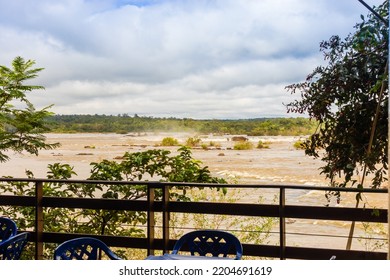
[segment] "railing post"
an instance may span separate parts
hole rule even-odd
[[[43,182],[38,180],[35,184],[35,196],[36,200],[35,209],[35,230],[36,234],[35,247],[35,259],[40,260],[44,259],[43,258],[43,228],[44,224],[43,213]]]
[[[283,260],[285,259],[286,239],[286,232],[285,213],[285,189],[284,187],[280,187],[279,202],[279,214],[280,234],[280,259]]]
[[[163,253],[167,253],[168,252],[169,244],[169,211],[168,207],[169,201],[169,187],[168,185],[164,185],[162,186],[163,190],[163,194],[162,201],[163,202],[162,209],[162,215],[163,223],[162,227],[163,241]]]
[[[147,223],[147,255],[154,255],[154,250],[155,230],[155,215],[154,210],[155,190],[155,185],[153,184],[151,185],[147,185],[147,200],[148,204]]]

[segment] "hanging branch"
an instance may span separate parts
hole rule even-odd
[[[371,130],[368,148],[367,151],[367,156],[371,155],[371,151],[373,143],[378,120],[380,112],[380,106],[386,86],[385,79],[383,79],[377,105],[375,114],[372,125]],[[346,250],[350,250],[351,248],[355,225],[355,221],[354,220],[351,224]],[[364,181],[367,167],[367,164],[365,164],[363,170],[363,174],[361,182],[361,186],[363,186]],[[384,75],[385,77],[388,73],[388,59],[385,68]],[[355,208],[358,208],[360,200],[361,199],[357,199]]]

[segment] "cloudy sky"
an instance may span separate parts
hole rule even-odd
[[[58,114],[124,114],[145,116],[205,119],[228,119],[279,116],[294,117],[287,113],[284,104],[300,96],[292,96],[284,89],[286,85],[302,81],[317,66],[324,62],[318,44],[332,35],[346,36],[360,20],[360,14],[367,15],[369,11],[357,0],[138,0],[0,0],[0,65],[10,66],[11,61],[17,56],[36,61],[36,66],[46,68],[33,83],[45,86],[46,90],[31,93],[30,99],[38,109],[53,103],[52,111]],[[365,0],[371,6],[382,4],[382,0]]]

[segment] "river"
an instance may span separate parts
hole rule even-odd
[[[0,176],[25,177],[25,170],[31,170],[36,178],[46,177],[47,165],[58,162],[71,164],[77,174],[76,179],[87,179],[91,168],[90,163],[105,159],[112,160],[121,156],[126,152],[135,152],[158,148],[170,150],[174,155],[179,147],[158,147],[164,137],[172,137],[178,140],[179,144],[184,144],[189,137],[198,137],[207,148],[192,148],[193,156],[207,166],[214,176],[223,177],[229,181],[250,184],[293,184],[319,186],[326,186],[327,182],[319,170],[323,163],[318,159],[314,159],[305,155],[303,150],[297,150],[292,146],[300,137],[247,137],[256,146],[260,140],[270,147],[265,149],[233,150],[234,143],[232,135],[198,135],[187,133],[146,133],[122,135],[118,134],[95,134],[46,134],[48,142],[60,142],[62,146],[54,150],[41,151],[39,156],[25,154],[10,153],[11,160],[1,164]],[[301,219],[293,220],[289,219],[287,227],[287,244],[295,246],[305,246],[344,249],[346,244],[350,223],[335,221],[307,220]],[[323,191],[288,191],[287,196],[287,203],[297,205],[323,205],[327,203]],[[249,202],[258,201],[260,197],[265,203],[272,203],[277,192],[264,190],[241,191],[239,202]],[[358,223],[356,227],[355,236],[364,237],[386,238],[387,227],[376,225],[366,230],[362,224]],[[381,245],[382,240],[360,240],[356,239],[353,243],[352,249],[366,249],[371,250],[379,241],[380,251],[386,251],[387,245]],[[372,207],[387,207],[387,195],[371,195],[363,197],[366,205]],[[343,195],[339,204],[334,198],[330,202],[332,206],[343,207],[354,207],[356,201],[354,195]],[[275,234],[270,236],[270,243],[276,243],[278,239],[277,228]]]

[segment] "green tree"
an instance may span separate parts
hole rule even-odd
[[[289,92],[294,93],[299,92],[302,98],[287,104],[287,112],[306,113],[313,119],[317,120],[319,124],[318,128],[304,144],[306,154],[315,157],[321,157],[325,164],[321,171],[330,181],[333,186],[343,187],[356,184],[359,188],[363,187],[363,182],[365,177],[371,174],[370,183],[371,187],[379,187],[385,180],[388,167],[388,94],[388,27],[372,13],[366,17],[361,16],[362,22],[355,26],[355,32],[351,33],[343,40],[338,36],[333,36],[327,41],[321,42],[320,47],[327,65],[318,67],[310,74],[304,82],[291,85],[286,87]],[[388,0],[375,9],[383,18],[388,18]],[[354,175],[359,175],[363,178],[361,182],[357,182]]]
[[[45,143],[46,137],[42,134],[47,128],[45,122],[45,118],[52,114],[48,110],[51,106],[46,107],[41,110],[36,110],[31,102],[27,98],[26,93],[31,91],[44,89],[44,87],[35,85],[25,85],[26,81],[37,77],[39,72],[44,68],[33,68],[35,62],[32,60],[25,61],[22,57],[16,57],[12,63],[12,67],[0,66],[0,161],[5,162],[10,158],[6,155],[6,151],[11,150],[18,152],[28,151],[28,153],[37,155],[39,150],[44,149],[51,149],[57,147],[58,143],[50,144]]]

